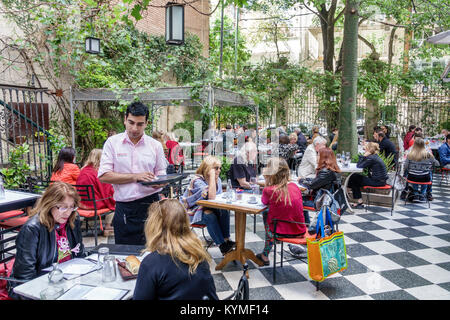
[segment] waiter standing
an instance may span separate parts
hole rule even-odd
[[[167,161],[165,157],[161,143],[143,133],[148,124],[149,111],[147,106],[140,102],[134,102],[127,107],[124,120],[125,132],[117,134],[108,138],[104,145],[98,175],[100,182],[113,184],[114,190],[114,197],[116,205],[113,223],[116,244],[145,245],[144,225],[147,218],[147,209],[152,202],[159,201],[159,193],[164,185],[145,186],[140,183],[152,181],[157,176],[166,174]]]

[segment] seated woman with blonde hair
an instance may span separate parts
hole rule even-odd
[[[388,178],[386,165],[378,155],[379,151],[380,151],[378,143],[372,142],[368,142],[364,147],[365,152],[364,155],[359,155],[359,159],[357,164],[357,168],[368,168],[368,177],[358,173],[353,174],[349,179],[348,185],[352,190],[353,199],[357,200],[357,204],[352,207],[355,208],[360,209],[364,208],[361,191],[362,186],[371,186],[380,187],[385,185]]]
[[[77,185],[92,185],[94,190],[95,199],[100,201],[96,201],[96,206],[97,210],[107,208],[113,211],[115,210],[115,200],[113,199],[114,189],[112,185],[107,183],[102,183],[98,178],[98,171],[102,153],[102,149],[92,149],[85,164],[81,170],[76,182]],[[105,219],[106,223],[104,234],[106,236],[112,236],[114,230],[111,224],[113,218],[113,214],[109,214]],[[92,201],[86,202],[80,201],[84,209],[90,209],[94,207]]]
[[[294,182],[290,182],[290,171],[287,162],[282,158],[278,158],[274,157],[269,160],[266,168],[263,169],[263,175],[265,179],[266,186],[263,190],[261,202],[269,207],[268,211],[263,212],[263,219],[265,231],[265,245],[262,253],[255,255],[266,265],[270,264],[268,256],[273,246],[273,241],[274,226],[273,219],[278,219],[299,222],[297,223],[287,223],[279,222],[276,232],[286,237],[295,237],[304,234],[306,230],[305,218],[303,212],[303,206],[301,190]]]
[[[209,209],[203,210],[203,208],[195,203],[200,200],[214,200],[218,194],[222,193],[222,187],[221,180],[219,176],[222,165],[220,160],[213,156],[207,156],[200,165],[180,200],[189,213],[190,219],[192,224],[205,224],[209,234],[222,253],[224,255],[233,249],[235,242],[230,240],[230,215],[228,210],[218,209]]]
[[[134,293],[134,300],[196,300],[209,299],[218,300],[214,280],[211,274],[209,265],[210,257],[202,245],[201,241],[190,228],[188,216],[182,204],[177,199],[165,199],[158,202],[152,203],[148,211],[148,218],[145,225],[146,246],[145,251],[151,252],[143,260],[140,266]]]

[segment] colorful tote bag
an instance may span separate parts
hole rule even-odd
[[[308,270],[310,278],[315,281],[321,282],[333,274],[347,269],[347,258],[343,232],[335,232],[329,236],[328,236],[313,240],[307,239]],[[321,214],[323,210],[319,213],[318,222],[323,220]],[[322,235],[324,234],[322,224]]]

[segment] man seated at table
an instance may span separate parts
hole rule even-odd
[[[229,175],[233,189],[234,188],[252,189],[250,182],[251,177],[256,177],[256,171],[254,166],[257,154],[256,145],[252,142],[246,142],[237,155],[234,159],[230,167],[229,171]]]
[[[317,158],[318,153],[322,148],[326,147],[327,141],[324,137],[318,136],[313,141],[306,149],[301,162],[298,168],[298,177],[303,179],[308,178],[312,179],[316,176]]]
[[[393,160],[396,164],[397,162],[397,151],[395,146],[393,142],[388,139],[385,134],[382,130],[381,130],[374,132],[374,139],[379,143],[380,153],[384,153],[385,158],[392,156],[390,155],[393,155]]]
[[[439,154],[440,162],[443,167],[450,169],[450,134],[447,134],[446,138],[446,142],[445,142],[440,146],[438,150]]]

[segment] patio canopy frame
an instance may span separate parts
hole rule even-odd
[[[189,106],[187,107],[198,106],[207,107],[211,109],[215,106],[223,107],[227,106],[238,107],[250,107],[255,113],[257,141],[256,140],[257,149],[259,144],[258,122],[259,114],[259,107],[251,98],[233,91],[208,85],[203,88],[199,95],[199,98],[192,98],[191,94],[193,87],[189,86],[169,87],[156,88],[155,90],[136,94],[133,89],[121,89],[120,91],[102,88],[98,88],[78,89],[70,88],[70,101],[71,123],[72,147],[75,148],[75,138],[74,111],[78,104],[82,102],[107,101],[115,101],[124,100],[133,101],[137,96],[139,100],[145,103],[151,103],[151,122],[153,127],[154,115],[158,108],[166,106]]]

